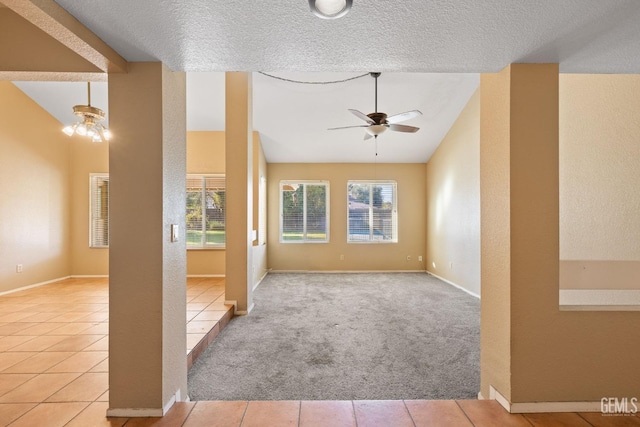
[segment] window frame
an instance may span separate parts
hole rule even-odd
[[[200,179],[202,184],[202,200],[201,198],[203,213],[206,212],[206,182],[207,178],[224,179],[225,204],[224,209],[225,218],[224,223],[224,229],[225,243],[214,243],[206,244],[206,221],[202,221],[203,232],[200,245],[190,245],[187,236],[188,231],[186,223],[186,216],[185,219],[185,245],[187,250],[226,250],[226,234],[227,230],[226,223],[226,193],[227,189],[226,176],[225,174],[186,174],[186,183],[190,179]],[[188,191],[188,186],[185,190],[185,203],[186,201],[186,194]],[[185,217],[187,213],[185,205]],[[202,242],[204,239],[204,245]]]
[[[109,236],[110,214],[109,210],[110,198],[110,179],[108,173],[90,173],[89,178],[89,248],[102,249],[109,249]],[[96,235],[97,229],[94,225],[96,220],[94,213],[98,210],[96,198],[97,194],[96,180],[101,180],[108,183],[107,186],[107,194],[106,199],[107,203],[106,212],[106,227],[103,227],[103,233],[106,232],[106,239],[103,235],[101,240],[106,241],[106,244],[99,244],[95,243],[100,237]]]
[[[347,201],[346,218],[347,223],[346,232],[346,240],[347,244],[397,244],[399,240],[398,231],[398,188],[397,181],[393,180],[347,180],[346,197]],[[392,239],[386,240],[372,240],[374,228],[372,219],[373,215],[373,205],[371,197],[371,193],[375,185],[392,185]],[[363,185],[369,185],[370,198],[369,205],[369,240],[351,240],[350,205],[349,197],[350,195],[350,187],[352,184]]]
[[[308,243],[315,244],[325,244],[330,242],[330,181],[324,180],[280,180],[279,185],[279,227],[278,234],[279,242],[283,244],[304,244]],[[286,240],[283,238],[284,214],[284,200],[283,187],[286,185],[302,185],[306,188],[303,189],[303,238],[300,240]],[[307,232],[307,215],[306,206],[307,196],[306,185],[321,185],[325,187],[325,212],[326,238],[322,240],[315,239],[311,240],[306,238]]]

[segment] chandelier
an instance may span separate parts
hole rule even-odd
[[[88,95],[88,101],[87,105],[77,105],[73,107],[73,113],[81,119],[74,124],[63,127],[63,132],[70,136],[77,134],[81,136],[86,136],[92,139],[93,142],[101,142],[110,140],[112,135],[110,131],[100,122],[104,120],[105,114],[101,109],[91,106],[91,91],[90,82],[87,83]]]

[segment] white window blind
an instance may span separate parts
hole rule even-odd
[[[226,242],[226,194],[225,177],[221,175],[187,175],[186,204],[186,240],[187,248],[201,248],[224,247]]]
[[[311,242],[324,243],[329,241],[329,183],[325,181],[312,182],[280,181],[280,241],[284,243],[307,243]]]
[[[348,204],[348,242],[381,243],[397,243],[397,183],[393,181],[348,181]]]
[[[90,174],[90,228],[89,232],[90,238],[89,247],[102,248],[108,247],[109,243],[109,176],[104,174]]]

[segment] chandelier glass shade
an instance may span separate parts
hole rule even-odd
[[[87,105],[77,105],[73,107],[73,112],[80,120],[73,124],[63,128],[63,132],[70,136],[77,134],[81,136],[86,136],[92,139],[93,142],[101,142],[110,140],[112,135],[110,131],[100,122],[104,120],[105,114],[101,109],[91,106],[91,94],[90,83],[87,83],[88,91],[88,101]]]

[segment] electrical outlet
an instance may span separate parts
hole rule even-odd
[[[421,262],[423,261],[423,257],[422,256],[418,256],[418,261]]]
[[[411,257],[409,254],[406,258],[407,261],[411,261]]]
[[[339,258],[341,261],[344,261],[345,258],[343,254],[341,254]]]
[[[434,262],[432,262],[432,266],[435,270],[436,266],[436,263]]]
[[[23,265],[21,264],[17,264],[16,267],[16,273],[22,273],[23,271]]]
[[[452,269],[453,267],[453,262],[449,262],[449,268]]]

